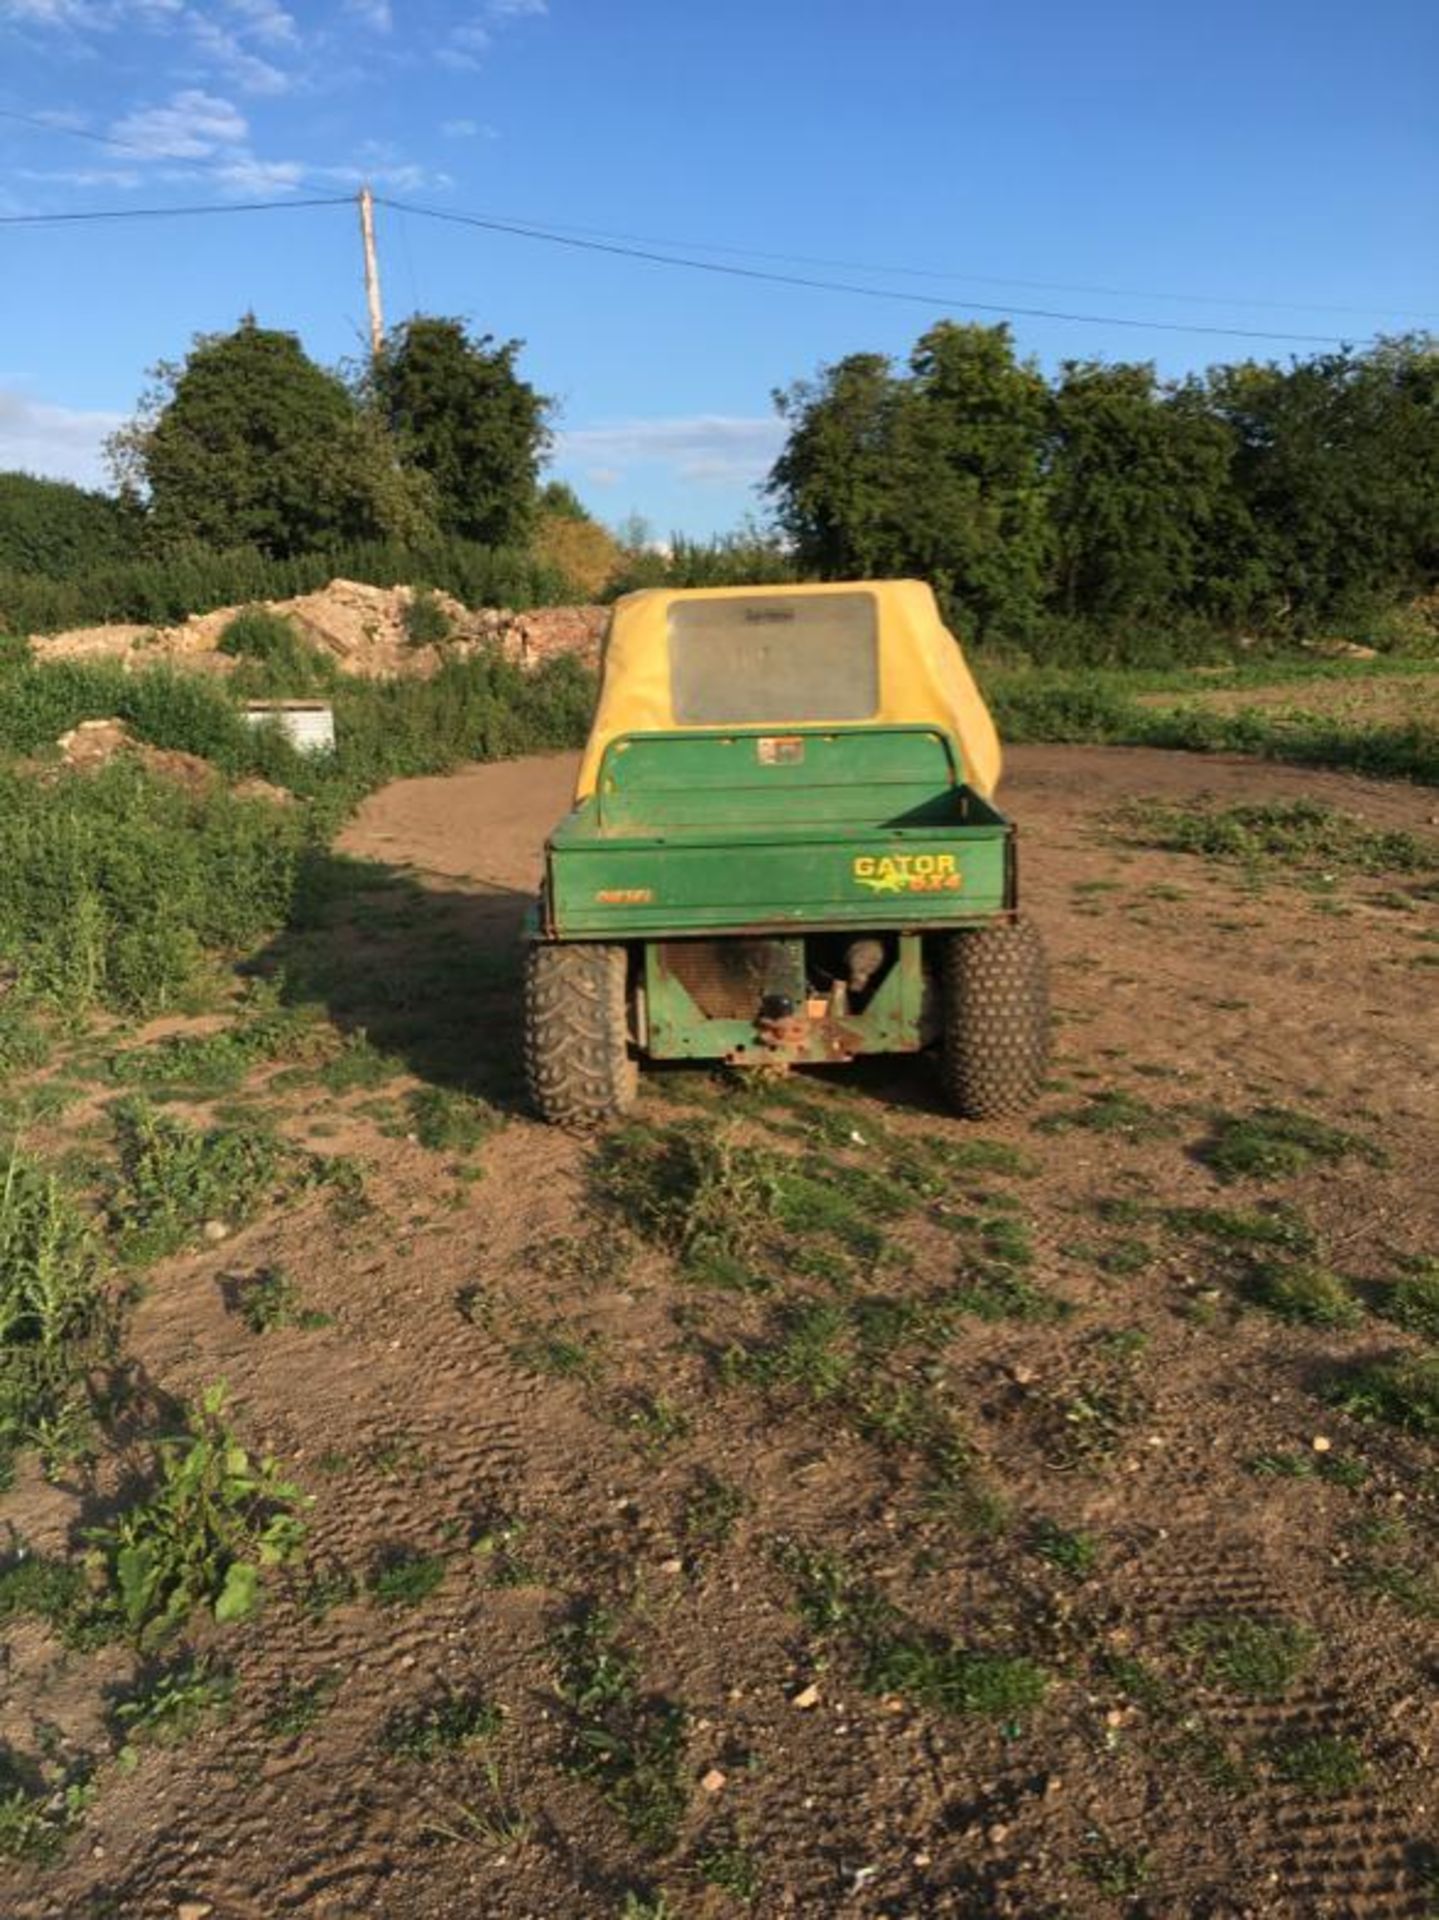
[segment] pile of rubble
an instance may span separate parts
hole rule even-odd
[[[265,605],[267,610],[290,620],[306,641],[332,656],[343,671],[366,678],[430,677],[446,658],[463,658],[493,646],[526,669],[568,652],[590,666],[596,665],[608,610],[600,606],[553,607],[520,613],[505,609],[470,610],[446,593],[428,596],[448,621],[449,634],[440,644],[414,645],[406,621],[416,590],[406,587],[387,588],[338,579],[320,591]],[[235,660],[217,650],[224,630],[243,608],[230,607],[194,616],[178,626],[158,630],[132,625],[101,626],[35,638],[31,643],[37,659],[116,659],[131,667],[167,660],[221,674],[232,671]]]
[[[225,783],[222,773],[204,758],[181,750],[159,748],[137,738],[120,718],[84,720],[56,741],[64,767],[84,774],[96,774],[118,758],[128,758],[196,795],[207,794]],[[235,782],[230,791],[238,798],[262,799],[276,805],[295,805],[294,794],[257,776]]]

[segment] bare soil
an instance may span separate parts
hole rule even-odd
[[[1051,948],[1059,1029],[1055,1084],[1033,1121],[983,1130],[1035,1169],[967,1172],[875,1224],[884,1253],[848,1277],[855,1298],[918,1299],[949,1283],[972,1251],[962,1218],[1009,1215],[1033,1238],[1032,1287],[1071,1304],[1065,1320],[967,1317],[914,1362],[908,1384],[954,1410],[990,1503],[938,1500],[919,1462],[793,1387],[757,1388],[724,1363],[769,1338],[788,1301],[826,1296],[823,1282],[797,1270],[763,1297],[703,1286],[604,1198],[604,1146],[545,1129],[523,1114],[517,1074],[516,942],[546,831],[569,803],[569,756],[399,784],[369,800],[345,835],[333,908],[268,957],[324,998],[326,1018],[397,1055],[395,1079],[348,1092],[266,1068],[246,1092],[296,1139],[365,1167],[366,1208],[315,1197],[150,1272],[126,1341],[146,1390],[182,1399],[225,1377],[245,1436],[273,1451],[313,1495],[306,1568],[275,1578],[258,1621],[195,1633],[238,1677],[230,1718],[116,1769],[58,1864],[0,1869],[1,1904],[19,1920],[214,1914],[216,1920],[620,1916],[631,1894],[674,1916],[1181,1916],[1422,1920],[1439,1902],[1439,1645],[1435,1622],[1375,1588],[1383,1566],[1434,1570],[1438,1487],[1433,1441],[1338,1411],[1328,1389],[1360,1361],[1422,1346],[1374,1312],[1344,1331],[1289,1324],[1241,1300],[1221,1252],[1171,1210],[1285,1205],[1303,1213],[1331,1265],[1380,1300],[1403,1259],[1439,1250],[1439,1038],[1435,896],[1412,877],[1343,879],[1329,892],[1139,845],[1107,823],[1129,798],[1322,799],[1379,827],[1427,830],[1433,792],[1243,762],[1136,750],[1016,749],[1001,799],[1023,825],[1023,890]],[[740,1137],[886,1178],[893,1147],[959,1148],[977,1132],[943,1113],[926,1063],[877,1063],[746,1092],[700,1070],[647,1074],[638,1119],[652,1129],[733,1121]],[[557,1694],[556,1628],[585,1604],[607,1609],[649,1695],[683,1706],[682,1817],[673,1847],[648,1851],[573,1766],[574,1712]],[[797,1607],[793,1546],[833,1553],[923,1629],[979,1649],[1031,1658],[1051,1677],[1042,1702],[990,1718],[921,1706],[910,1691],[866,1691],[843,1632],[827,1635]],[[0,1736],[32,1752],[46,1722],[62,1745],[106,1747],[105,1699],[135,1668],[128,1653],[67,1654],[29,1623],[6,1629]],[[1217,1115],[1296,1108],[1372,1142],[1381,1163],[1353,1156],[1272,1181],[1221,1183],[1202,1157]],[[1292,1623],[1315,1636],[1308,1665],[1272,1698],[1251,1698],[1193,1650],[1209,1621]],[[426,1761],[388,1752],[383,1729],[449,1688],[483,1691],[505,1717],[486,1744]],[[505,1122],[476,1152],[427,1149],[406,1117],[405,1092],[431,1085],[482,1095]],[[104,1494],[25,1476],[0,1510],[35,1546],[59,1548]],[[331,1324],[253,1334],[228,1306],[236,1277],[279,1264]],[[379,1606],[363,1583],[399,1549],[444,1557],[443,1583],[415,1607]],[[1313,1739],[1351,1743],[1363,1777],[1334,1785],[1286,1782],[1280,1756]],[[707,1537],[693,1515],[715,1480],[736,1490],[732,1529]],[[328,1689],[311,1725],[277,1732],[276,1709],[313,1681]],[[1092,1095],[1129,1095],[1131,1124],[1099,1130]],[[1053,1529],[1092,1546],[1066,1567]],[[1360,1485],[1312,1471],[1349,1461]],[[96,1110],[81,1100],[50,1145]]]

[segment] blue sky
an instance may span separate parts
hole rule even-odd
[[[0,0],[0,109],[41,118],[42,129],[0,119],[0,215],[345,195],[368,177],[379,194],[443,209],[640,239],[719,261],[924,294],[935,307],[688,272],[380,211],[381,268],[390,319],[421,307],[526,340],[525,371],[558,402],[556,468],[611,522],[638,510],[661,532],[723,529],[757,504],[753,489],[779,442],[770,391],[851,350],[903,353],[934,315],[988,306],[1062,309],[1094,319],[1015,318],[1017,341],[1049,367],[1066,356],[1154,358],[1170,374],[1248,353],[1285,358],[1305,343],[1204,335],[1198,325],[1353,338],[1439,322],[1439,11],[1427,0],[1215,0],[1203,7],[1121,0],[731,0],[723,6],[635,0]],[[0,228],[0,463],[95,480],[100,438],[137,400],[147,367],[251,309],[329,363],[359,352],[364,305],[351,209],[291,211],[165,223]],[[1119,317],[1179,324],[1154,332],[1114,324]]]

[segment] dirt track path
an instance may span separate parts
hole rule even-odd
[[[1316,797],[1386,827],[1427,828],[1434,793],[1213,757],[1041,747],[1012,753],[1001,800],[1023,824],[1023,888],[1053,952],[1060,1046],[1051,1120],[1112,1089],[1142,1104],[1152,1130],[988,1129],[1034,1163],[1032,1178],[971,1174],[949,1211],[1009,1209],[1033,1240],[1032,1286],[1069,1302],[1069,1319],[970,1317],[906,1379],[952,1397],[1007,1528],[936,1507],[912,1458],[883,1452],[825,1406],[734,1384],[719,1359],[774,1334],[775,1317],[821,1286],[797,1270],[770,1296],[704,1288],[624,1231],[590,1200],[595,1150],[528,1120],[513,1076],[516,935],[546,832],[568,804],[573,758],[533,759],[396,785],[367,802],[340,844],[378,883],[339,902],[340,925],[305,935],[341,960],[331,1017],[401,1056],[412,1078],[327,1095],[314,1079],[262,1099],[293,1136],[364,1164],[368,1210],[341,1217],[323,1194],[148,1273],[130,1338],[138,1376],[186,1397],[224,1376],[245,1427],[314,1493],[307,1571],[275,1589],[258,1624],[212,1641],[240,1674],[232,1718],[108,1781],[81,1838],[57,1869],[29,1869],[10,1908],[20,1920],[165,1920],[196,1899],[218,1920],[615,1920],[629,1892],[664,1890],[681,1920],[973,1919],[1420,1920],[1439,1732],[1423,1625],[1351,1580],[1360,1525],[1390,1528],[1384,1553],[1432,1562],[1418,1439],[1347,1421],[1321,1397],[1334,1368],[1394,1346],[1388,1322],[1329,1332],[1240,1307],[1207,1242],[1168,1236],[1157,1209],[1301,1207],[1338,1267],[1367,1283],[1439,1245],[1435,903],[1402,883],[1346,880],[1333,898],[1105,837],[1103,818],[1130,796]],[[1055,1678],[1044,1708],[1013,1722],[957,1717],[858,1689],[853,1664],[817,1645],[774,1558],[781,1537],[840,1554],[934,1632],[1034,1655]],[[648,1690],[685,1703],[684,1814],[677,1851],[647,1855],[565,1761],[568,1719],[555,1694],[555,1624],[586,1599],[615,1609]],[[1277,1189],[1222,1188],[1193,1152],[1215,1112],[1295,1106],[1373,1138],[1388,1159],[1317,1169]],[[857,1136],[953,1147],[972,1135],[941,1112],[922,1066],[873,1063],[801,1084],[810,1116],[763,1138],[786,1153],[817,1112]],[[1311,1667],[1282,1700],[1246,1700],[1204,1681],[1177,1650],[1196,1620],[1296,1620],[1317,1635]],[[407,1135],[396,1090],[407,1085],[480,1090],[506,1118],[469,1167]],[[385,1728],[451,1689],[482,1693],[505,1717],[494,1741],[426,1761],[394,1754]],[[924,1204],[892,1231],[892,1258],[856,1283],[883,1296],[947,1284],[965,1242]],[[282,1266],[330,1324],[253,1335],[225,1304],[234,1275]],[[1262,1769],[1271,1742],[1354,1739],[1368,1774],[1327,1794],[1280,1784]],[[1361,1490],[1313,1477],[1256,1477],[1254,1455],[1305,1455],[1320,1430],[1368,1472]],[[439,1557],[444,1579],[415,1607],[377,1605],[363,1582],[400,1550]],[[662,1128],[732,1099],[694,1074],[647,1079],[638,1120]],[[1103,1410],[1119,1394],[1108,1452],[1058,1465],[1052,1436],[1076,1407]],[[700,1548],[686,1529],[697,1493],[719,1482],[740,1490],[730,1533]],[[1061,1572],[1033,1550],[1039,1522],[1085,1531],[1098,1556],[1089,1571]],[[747,1908],[713,1887],[703,1863],[729,1847],[754,1857],[760,1889]],[[39,1489],[31,1540],[57,1546],[67,1514]],[[1114,1677],[1121,1658],[1163,1680],[1149,1702]],[[8,1679],[19,1692],[45,1650],[21,1635]],[[1260,1766],[1257,1785],[1223,1785],[1229,1758]],[[306,1686],[328,1687],[310,1721],[288,1711]],[[506,1808],[529,1823],[517,1841],[493,1836]]]
[[[1024,904],[1040,921],[1051,949],[1063,1006],[1068,978],[1111,968],[1110,992],[1083,1012],[1094,1044],[1128,1048],[1138,1036],[1184,1029],[1185,1071],[1207,1069],[1221,1082],[1292,1076],[1296,1066],[1342,1101],[1382,1101],[1433,1119],[1439,1024],[1433,1017],[1433,979],[1422,968],[1397,975],[1381,935],[1394,925],[1394,913],[1361,905],[1350,915],[1324,918],[1284,888],[1239,903],[1235,871],[1126,847],[1101,836],[1104,819],[1133,798],[1181,801],[1209,794],[1225,805],[1308,798],[1352,813],[1374,828],[1432,832],[1439,823],[1439,795],[1430,789],[1260,763],[1235,755],[1198,756],[1142,748],[1021,747],[1008,752],[999,803],[1020,823]],[[468,769],[455,776],[400,782],[369,799],[339,843],[347,854],[411,866],[418,874],[532,895],[539,879],[543,837],[570,805],[576,758],[558,754]],[[1141,900],[1145,887],[1166,887],[1178,877],[1189,891],[1184,901]],[[1123,916],[1102,912],[1110,888],[1129,903]],[[1338,903],[1367,890],[1341,880]],[[512,938],[512,920],[497,925],[497,938]]]
[[[1184,755],[1143,748],[1022,747],[1009,749],[1000,797],[1043,862],[1045,842],[1097,811],[1141,794],[1172,798],[1212,791],[1227,803],[1310,797],[1362,814],[1375,825],[1421,827],[1439,815],[1439,796],[1431,790],[1259,763],[1234,755]],[[405,863],[436,874],[530,888],[538,877],[542,839],[570,805],[578,756],[563,754],[469,767],[453,776],[400,781],[368,799],[341,839],[341,849],[357,856]]]

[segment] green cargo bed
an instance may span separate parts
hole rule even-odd
[[[723,930],[728,933],[882,926],[936,930],[994,916],[1013,904],[1012,828],[1003,816],[965,785],[949,740],[931,729],[863,727],[773,733],[747,729],[625,737],[610,745],[596,791],[561,824],[548,843],[543,938],[618,940]]]

